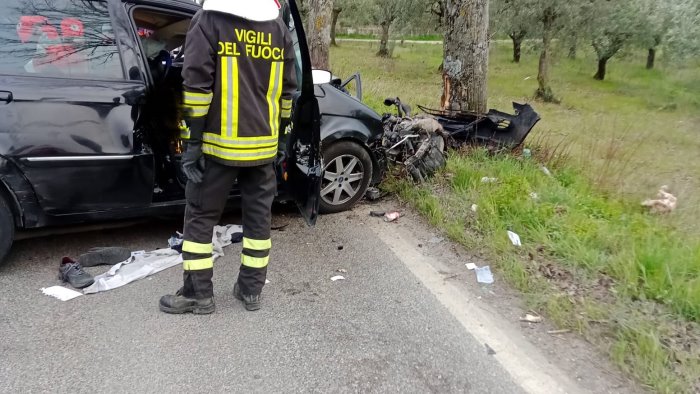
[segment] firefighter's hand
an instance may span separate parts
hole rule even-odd
[[[202,146],[201,142],[189,142],[182,158],[182,163],[183,171],[188,180],[196,184],[202,183],[205,165],[205,159],[202,152]]]

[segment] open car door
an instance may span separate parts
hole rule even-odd
[[[308,224],[313,226],[318,216],[320,201],[320,194],[323,169],[320,151],[320,113],[318,103],[314,93],[312,70],[308,47],[299,10],[294,0],[288,0],[289,9],[291,13],[288,24],[291,34],[295,35],[296,55],[301,66],[297,73],[301,90],[299,97],[295,100],[292,118],[292,130],[287,141],[287,152],[288,156],[287,167],[288,177],[287,181],[289,189],[302,215]]]

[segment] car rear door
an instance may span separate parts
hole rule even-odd
[[[314,225],[319,213],[321,183],[323,169],[320,148],[320,113],[318,103],[314,93],[311,63],[305,34],[303,30],[303,24],[295,0],[289,0],[291,15],[291,20],[288,24],[291,32],[295,37],[296,52],[298,67],[298,74],[301,78],[300,84],[301,89],[300,94],[295,102],[292,118],[292,129],[290,137],[287,142],[288,162],[287,160],[288,186],[302,215],[309,225]]]
[[[153,155],[134,146],[133,133],[137,103],[132,100],[146,87],[137,68],[136,57],[131,44],[123,40],[125,27],[110,17],[109,1],[41,0],[4,0],[0,6],[0,133],[0,154],[17,164],[33,187],[41,206],[47,214],[57,215],[116,210],[148,206],[151,202],[153,187]]]

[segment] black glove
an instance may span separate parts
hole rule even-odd
[[[199,141],[195,142],[190,142],[186,143],[186,150],[182,157],[182,162],[183,172],[189,181],[198,184],[202,182],[205,168],[205,159],[202,150],[202,143]]]

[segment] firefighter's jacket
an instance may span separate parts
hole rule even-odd
[[[184,53],[183,83],[185,113],[196,127],[191,127],[181,135],[186,140],[201,140],[204,154],[226,165],[241,166],[255,166],[272,162],[277,154],[281,118],[290,118],[293,95],[297,89],[293,42],[289,32],[281,18],[267,21],[252,21],[235,15],[213,11],[199,11],[192,21],[187,35]]]

